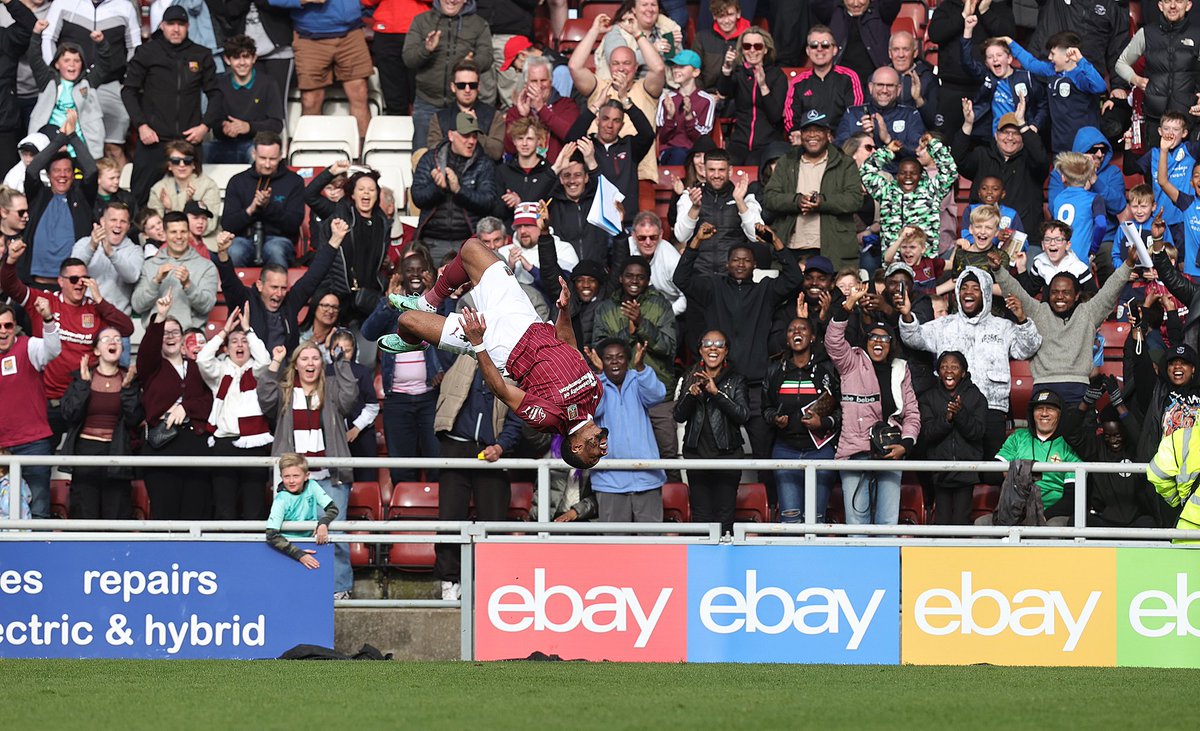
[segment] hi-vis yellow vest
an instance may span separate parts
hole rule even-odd
[[[1195,491],[1197,479],[1200,475],[1200,430],[1193,428],[1178,429],[1161,441],[1157,453],[1147,467],[1147,478],[1161,496],[1172,506],[1184,505],[1176,528],[1181,529],[1200,529],[1200,494]]]

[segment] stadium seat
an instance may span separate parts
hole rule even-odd
[[[749,182],[752,183],[757,181],[759,170],[757,166],[735,166],[731,172],[731,180],[736,183],[743,176],[747,177]]]
[[[224,305],[219,304],[214,306],[210,312],[206,323],[203,328],[205,336],[210,339],[218,332],[224,328],[228,315],[228,307]]]
[[[126,190],[130,190],[132,182],[132,171],[133,167],[132,163],[126,163],[122,168],[120,180],[120,188]]]
[[[148,493],[144,480],[138,479],[132,480],[131,492],[133,520],[148,520],[152,518]]]
[[[686,484],[681,482],[670,482],[663,485],[662,491],[663,505],[663,522],[669,522],[686,523],[691,521],[689,492]]]
[[[579,18],[581,19],[568,20],[564,26],[562,39],[560,41],[559,48],[560,52],[569,55],[583,39],[592,24],[592,19]]]
[[[925,28],[929,15],[929,10],[924,2],[903,2],[892,26],[893,33],[900,29],[910,30],[919,42],[924,36]],[[898,27],[897,25],[902,19],[912,24],[912,29]]]
[[[908,525],[925,525],[925,508],[921,484],[910,483],[901,485],[901,494],[898,523]]]
[[[1009,414],[1011,419],[1018,421],[1028,421],[1028,404],[1033,392],[1033,382],[1029,361],[1010,360],[1011,381]]]
[[[413,148],[413,138],[414,130],[412,116],[404,116],[386,115],[372,118],[368,126],[364,142],[364,162],[370,164],[369,156],[373,150],[411,152]]]
[[[1118,322],[1106,321],[1099,327],[1099,332],[1104,338],[1104,359],[1122,359],[1124,346],[1131,328],[1128,322]]]
[[[227,186],[231,178],[240,173],[249,169],[249,161],[245,164],[206,164],[204,167],[204,174],[213,180],[217,185],[219,189],[221,202],[223,203],[225,199]]]
[[[373,565],[371,549],[371,545],[361,542],[353,542],[349,544],[350,562],[352,567],[367,567]],[[363,532],[352,532],[352,534],[360,534]]]
[[[288,164],[294,166],[318,166],[325,167],[340,159],[354,161],[359,158],[360,153],[357,121],[351,116],[329,116],[307,115],[299,118],[289,151]]]
[[[261,275],[261,268],[257,267],[244,267],[240,268],[236,268],[235,271],[240,281],[247,286],[253,286],[259,279]]]
[[[353,484],[350,495],[347,516],[347,520],[360,520],[377,521],[382,519],[383,513],[382,501],[378,481],[358,482]]]
[[[405,520],[438,519],[438,484],[426,482],[400,482],[393,485],[387,516],[387,520]]]
[[[999,500],[1000,490],[999,485],[977,484],[973,490],[972,508],[970,516],[973,523],[984,515],[991,515],[995,510]]]
[[[528,482],[512,482],[510,502],[507,513],[508,519],[514,521],[527,521],[531,519],[531,512],[533,504],[533,496],[536,489],[535,484]]]
[[[617,21],[615,16],[620,7],[620,3],[606,2],[583,2],[580,11],[580,18],[587,21],[589,26],[593,22],[594,18],[601,14],[607,14],[613,21],[614,26]]]
[[[50,484],[51,504],[51,515],[56,518],[63,519],[68,519],[70,516],[70,480],[60,479],[53,479]]]
[[[388,552],[388,564],[393,567],[408,571],[423,572],[432,571],[436,557],[433,543],[392,543]],[[420,533],[396,533],[392,535],[427,535],[432,536],[437,534],[430,532],[422,532]]]
[[[739,485],[735,511],[735,521],[740,522],[746,522],[765,523],[770,522],[770,511],[767,501],[766,488],[763,483],[746,483]]]

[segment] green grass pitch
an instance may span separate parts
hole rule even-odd
[[[1179,728],[1188,723],[1199,672],[1192,670],[800,666],[796,665],[693,665],[546,662],[472,663],[261,661],[64,661],[0,660],[6,729],[354,729],[627,729],[917,728],[921,729],[964,728]]]

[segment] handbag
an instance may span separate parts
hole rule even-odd
[[[165,421],[161,421],[153,427],[147,427],[146,432],[146,443],[153,449],[158,450],[163,448],[176,438],[178,434],[178,428],[167,426]]]
[[[366,288],[360,288],[356,275],[347,264],[347,269],[350,273],[352,284],[352,307],[356,312],[366,316],[372,313],[382,296],[382,292]]]
[[[876,458],[885,458],[891,447],[901,442],[902,436],[900,428],[883,419],[871,427],[869,435],[872,456]]]

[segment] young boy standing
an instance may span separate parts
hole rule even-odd
[[[94,219],[99,220],[110,202],[116,201],[123,203],[129,208],[131,221],[136,220],[138,207],[131,192],[120,188],[121,166],[117,161],[109,157],[103,157],[96,160],[97,176],[97,190],[94,208]]]
[[[1194,281],[1200,278],[1200,196],[1195,192],[1200,186],[1200,163],[1194,164],[1191,173],[1190,192],[1184,192],[1171,179],[1168,167],[1168,150],[1172,142],[1164,136],[1160,141],[1159,155],[1157,157],[1157,183],[1171,203],[1172,207],[1182,215],[1182,247],[1179,247],[1180,239],[1176,238],[1176,246],[1180,248],[1179,258],[1183,263],[1182,272]]]
[[[717,103],[713,96],[697,88],[697,81],[701,72],[701,59],[695,51],[683,50],[667,61],[677,91],[668,90],[661,96],[656,121],[658,130],[659,162],[665,165],[681,165],[686,163],[688,152],[700,138],[712,132]]]
[[[1130,189],[1126,195],[1127,205],[1124,212],[1140,233],[1144,242],[1152,235],[1152,226],[1156,210],[1154,191],[1150,184],[1142,183]],[[1112,262],[1115,270],[1126,258],[1129,245],[1123,227],[1118,226],[1112,249]],[[1164,232],[1163,239],[1170,244],[1175,243],[1168,227]]]
[[[288,539],[315,536],[317,544],[329,543],[328,527],[338,515],[338,508],[317,482],[308,479],[308,463],[304,457],[296,453],[285,453],[279,458],[280,483],[277,487],[266,528],[266,541],[270,546],[296,560],[309,569],[319,568],[319,561],[314,557],[315,550],[299,548]],[[281,533],[283,522],[315,520],[319,523],[315,533]]]
[[[1072,231],[1070,226],[1060,221],[1052,220],[1041,224],[1042,251],[1029,262],[1027,270],[1023,265],[1025,260],[1019,256],[1016,262],[1018,273],[1017,280],[1031,296],[1046,295],[1052,279],[1059,273],[1069,273],[1077,279],[1083,291],[1093,295],[1098,289],[1088,264],[1077,257],[1070,246]]]
[[[918,154],[926,150],[936,164],[937,172],[933,179],[928,176],[917,158],[904,158],[899,162],[894,179],[884,175],[883,170],[890,165],[902,146],[900,141],[894,139],[870,155],[862,165],[861,174],[863,187],[879,205],[879,217],[882,228],[882,242],[887,248],[896,241],[905,222],[920,227],[926,234],[927,241],[926,256],[937,257],[941,202],[951,190],[958,177],[957,168],[949,149],[930,133],[925,133],[920,139]]]
[[[1062,31],[1047,38],[1048,61],[1038,60],[1009,37],[1003,38],[1023,68],[1045,81],[1048,87],[1052,151],[1071,151],[1077,131],[1084,126],[1100,127],[1099,110],[1099,96],[1108,90],[1104,79],[1079,51],[1081,41],[1078,35],[1070,31]]]
[[[1071,247],[1076,256],[1086,264],[1099,249],[1107,228],[1106,208],[1103,198],[1091,190],[1096,178],[1094,162],[1086,155],[1073,152],[1063,152],[1058,155],[1055,162],[1055,170],[1060,174],[1064,187],[1048,204],[1053,218],[1068,224],[1072,230]]]

